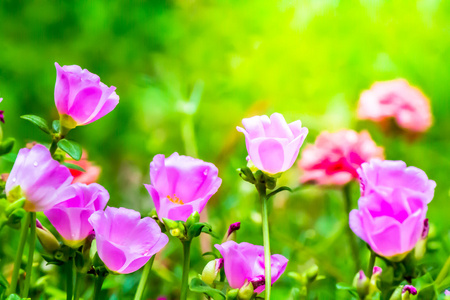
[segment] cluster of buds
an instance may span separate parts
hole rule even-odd
[[[377,284],[379,280],[382,270],[380,267],[376,266],[373,269],[372,275],[369,279],[361,269],[355,276],[353,282],[353,286],[361,299],[371,299],[372,295],[379,291]]]

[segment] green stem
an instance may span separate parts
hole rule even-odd
[[[153,264],[156,255],[157,254],[153,255],[149,261],[145,266],[142,273],[141,277],[136,294],[135,295],[134,300],[138,300],[142,299],[142,297],[144,290],[146,286],[147,280]]]
[[[15,259],[13,272],[12,274],[11,283],[8,294],[16,293],[17,284],[18,280],[19,273],[22,261],[23,253],[28,233],[29,226],[30,222],[30,216],[31,215],[27,214],[22,224],[20,237],[19,244]]]
[[[271,260],[269,231],[268,210],[267,204],[268,204],[266,193],[266,188],[261,186],[260,188],[257,187],[259,193],[262,209],[262,228],[263,234],[264,254],[265,276],[265,299],[270,299],[271,291]]]
[[[449,256],[446,261],[444,265],[438,275],[435,281],[435,285],[437,286],[445,279],[448,274],[450,267],[450,256]]]
[[[55,153],[58,147],[57,144],[59,140],[60,139],[54,138],[53,139],[49,149],[51,155],[53,156]]]
[[[191,241],[185,241],[181,243],[183,244],[184,259],[183,266],[182,280],[181,289],[180,300],[186,300],[187,298],[188,284],[189,275],[190,263],[190,251]]]
[[[357,242],[356,237],[353,232],[350,228],[351,227],[347,226],[347,233],[352,254],[354,262],[355,262],[355,273],[359,271],[360,269],[360,260]],[[351,201],[350,190],[350,184],[348,184],[343,187],[344,204],[347,222],[348,222],[349,215],[352,207]]]
[[[26,274],[22,296],[23,298],[27,298],[30,287],[31,278],[32,272],[33,260],[35,247],[36,235],[36,213],[34,212],[30,212],[30,230],[29,247],[28,258],[26,268]]]
[[[367,272],[367,277],[370,279],[373,273],[373,269],[375,264],[376,256],[373,250],[370,250],[370,255],[368,267]]]
[[[80,272],[78,272],[77,271],[75,280],[74,295],[74,300],[78,300],[79,298],[81,286],[81,282],[83,281],[84,277],[84,273]]]
[[[102,289],[102,285],[105,279],[105,277],[101,275],[97,275],[95,278],[94,292],[94,296],[93,298],[94,300],[98,300],[100,299],[101,289]]]
[[[68,300],[72,300],[73,296],[73,271],[74,259],[71,257],[70,257],[66,265],[65,274],[66,272],[66,299]]]

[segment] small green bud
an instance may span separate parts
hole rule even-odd
[[[238,299],[241,300],[247,300],[251,299],[254,293],[254,288],[252,283],[247,281],[246,281],[243,286],[239,289],[238,295]]]
[[[170,230],[170,234],[175,237],[179,237],[181,233],[179,228],[175,228]]]
[[[400,286],[396,288],[394,292],[389,299],[390,300],[402,300],[402,287]]]
[[[238,171],[240,176],[243,180],[253,184],[257,181],[256,180],[251,169],[249,167],[239,168]]]
[[[305,272],[308,283],[311,283],[315,281],[318,275],[319,269],[317,265],[313,265]]]
[[[223,264],[223,260],[222,258],[220,259],[216,259],[209,262],[206,265],[202,272],[201,278],[202,280],[203,281],[209,285],[213,285],[214,281],[219,273],[221,268]]]
[[[61,248],[60,244],[53,234],[46,228],[42,226],[42,224],[38,221],[37,220],[36,234],[38,238],[39,241],[45,250],[49,253],[53,253]]]
[[[368,294],[369,290],[369,286],[370,282],[362,270],[361,269],[356,275],[353,282],[353,286],[354,286],[361,299],[365,299],[363,298]]]
[[[266,185],[267,189],[273,190],[276,186],[277,180],[278,179],[270,176],[265,175],[267,176],[265,176],[266,180]]]
[[[196,211],[194,211],[188,218],[185,224],[186,228],[188,228],[194,224],[198,222],[199,222],[200,218],[200,214]]]
[[[232,289],[227,292],[227,299],[231,300],[236,299],[237,299],[239,291],[239,289]]]

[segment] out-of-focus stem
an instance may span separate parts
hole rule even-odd
[[[183,266],[182,280],[181,289],[180,299],[182,300],[186,300],[187,298],[188,284],[189,275],[190,263],[190,251],[191,241],[184,241],[183,244],[184,259]]]
[[[31,278],[32,272],[33,260],[35,247],[36,235],[36,213],[34,212],[30,212],[30,230],[29,247],[28,258],[26,268],[26,274],[23,291],[22,296],[22,298],[27,298],[30,287]]]
[[[271,254],[270,249],[269,224],[268,219],[268,210],[267,203],[268,203],[266,195],[266,187],[261,185],[259,188],[257,185],[258,192],[260,197],[262,212],[262,228],[263,234],[264,254],[265,276],[265,299],[270,299],[271,291],[271,262],[270,258]]]
[[[347,233],[352,254],[355,268],[355,273],[359,271],[360,269],[360,260],[356,237],[348,225],[348,220],[351,209],[351,205],[350,184],[348,184],[343,187],[343,194],[345,211],[347,219]]]
[[[14,267],[11,280],[11,284],[9,290],[9,294],[15,293],[16,292],[17,284],[20,268],[21,266],[23,253],[28,233],[30,221],[30,214],[27,214],[24,221],[23,220],[21,231],[19,243],[14,264]]]
[[[66,270],[65,268],[66,274],[66,299],[68,300],[72,300],[73,296],[73,271],[74,259],[71,257],[70,257],[67,263]]]
[[[134,300],[138,300],[142,299],[143,292],[144,292],[148,277],[152,267],[156,254],[151,257],[151,258],[147,263],[144,268],[142,273],[141,277],[136,294],[135,295]]]
[[[370,250],[370,255],[368,267],[367,272],[367,277],[370,279],[373,273],[373,269],[375,264],[376,256],[373,250]]]

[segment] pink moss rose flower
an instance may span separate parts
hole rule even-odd
[[[8,197],[17,198],[20,192],[20,196],[27,198],[24,209],[31,212],[37,212],[46,210],[51,208],[62,201],[58,196],[58,192],[69,185],[73,179],[67,167],[63,166],[57,161],[53,159],[48,149],[42,145],[38,144],[30,149],[24,148],[20,150],[6,183],[5,190]]]
[[[405,79],[397,79],[383,82],[375,82],[369,90],[363,91],[359,99],[358,114],[358,119],[368,119],[378,123],[386,120],[392,118],[396,121],[397,125],[403,129],[415,132],[424,132],[432,125],[432,117],[429,100],[418,88],[411,86]]]
[[[301,159],[299,162],[299,166],[304,172],[301,178],[301,182],[312,182],[322,185],[344,185],[354,179],[358,178],[357,170],[361,164],[375,158],[383,159],[383,148],[376,145],[367,131],[362,131],[360,134],[352,130],[341,130],[333,133],[323,132],[317,137],[314,145],[309,145],[303,150]]]
[[[130,209],[107,207],[105,211],[95,211],[88,220],[94,228],[97,246],[97,251],[100,258],[111,271],[122,274],[126,274],[134,272],[146,264],[152,256],[161,250],[168,242],[168,237],[162,233],[160,228],[156,221],[149,217],[141,218],[139,212]]]
[[[244,133],[245,137],[247,150],[251,161],[258,169],[270,174],[274,174],[286,171],[291,168],[298,156],[299,150],[305,139],[308,133],[308,129],[303,127],[300,120],[288,124],[280,113],[274,113],[269,117],[265,115],[246,118],[241,121],[245,128],[237,127],[238,131]]]
[[[173,220],[185,221],[194,211],[201,212],[212,195],[216,193],[221,184],[222,180],[218,176],[218,168],[213,164],[187,156],[180,156],[177,152],[166,158],[161,154],[156,155],[150,165],[150,171],[151,185],[145,185],[153,200],[159,219],[167,218]]]
[[[422,239],[422,234],[427,223],[426,214],[428,208],[427,204],[431,201],[434,193],[435,182],[428,179],[426,175],[422,170],[412,167],[406,167],[405,162],[373,160],[369,163],[363,163],[359,172],[361,178],[362,192],[358,204],[358,209],[351,210],[349,218],[349,224],[354,233],[367,243],[379,255],[395,261],[400,261],[413,249],[418,241]]]
[[[264,247],[243,242],[239,244],[233,241],[228,241],[220,245],[216,243],[215,247],[221,254],[224,260],[224,268],[226,277],[230,286],[234,289],[240,289],[246,282],[251,282],[255,288],[255,293],[260,293],[265,290],[265,282]],[[286,268],[288,261],[284,256],[277,254],[271,256],[271,282],[273,283],[278,280]]]
[[[112,111],[119,102],[119,96],[116,94],[114,86],[108,87],[100,81],[100,77],[76,65],[66,66],[61,67],[58,63],[55,63],[57,75],[54,94],[56,106],[60,115],[69,115],[76,123],[76,125],[85,125],[95,121]]]
[[[86,238],[92,233],[93,229],[92,225],[88,221],[89,217],[96,211],[103,210],[106,206],[109,199],[109,194],[105,188],[98,184],[94,183],[89,185],[77,183],[71,185],[63,190],[59,195],[60,199],[65,199],[51,209],[44,212],[51,223],[63,238],[66,244],[74,248],[81,246]]]

